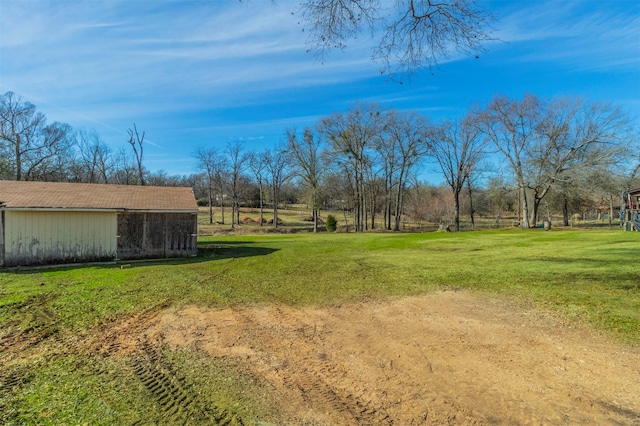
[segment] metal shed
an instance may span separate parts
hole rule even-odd
[[[68,183],[9,181],[0,181],[0,266],[12,266],[135,259],[191,256],[197,254],[197,204],[191,188]]]

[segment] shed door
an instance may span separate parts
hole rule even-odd
[[[190,256],[196,254],[197,215],[188,213],[139,213],[123,212],[118,215],[118,259],[134,259]]]
[[[166,215],[165,238],[165,255],[168,257],[174,257],[195,255],[197,251],[196,247],[197,243],[196,239],[197,231],[197,215],[193,214],[186,214],[174,214]]]
[[[160,258],[165,257],[165,248],[164,244],[165,234],[165,214],[155,213],[134,213],[126,212],[118,214],[118,258],[125,259]]]

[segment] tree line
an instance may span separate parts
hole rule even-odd
[[[0,97],[0,179],[153,185],[191,186],[200,202],[209,207],[209,222],[241,224],[240,206],[258,207],[261,225],[268,206],[274,227],[278,226],[278,208],[285,202],[305,202],[311,211],[314,230],[318,229],[320,208],[340,211],[349,229],[360,232],[379,227],[400,231],[404,220],[440,222],[459,230],[463,213],[473,226],[477,213],[500,220],[504,212],[513,212],[520,227],[534,227],[545,215],[561,214],[566,225],[574,213],[607,207],[610,221],[622,192],[639,185],[640,158],[635,124],[620,107],[605,102],[590,102],[574,96],[546,100],[530,94],[519,100],[497,95],[484,105],[472,106],[464,117],[436,122],[415,111],[388,110],[374,104],[354,104],[350,110],[326,115],[313,126],[302,129],[285,129],[282,141],[270,148],[250,152],[240,140],[229,141],[225,147],[203,146],[192,153],[198,173],[172,177],[161,171],[152,172],[144,168],[143,159],[145,131],[140,132],[135,124],[128,131],[128,144],[114,152],[95,131],[75,130],[67,123],[47,123],[46,117],[32,104],[9,92]],[[424,182],[425,172],[434,171],[444,183],[432,186]],[[214,219],[215,206],[221,216]],[[225,219],[225,208],[231,210]]]
[[[106,144],[95,130],[76,130],[66,123],[55,122],[48,125],[45,115],[37,110],[36,106],[11,92],[0,95],[0,179],[39,181],[58,181],[123,184],[145,184],[145,176],[150,175],[143,167],[142,163],[144,132],[140,135],[135,125],[129,131],[129,144],[133,147],[132,152],[123,147],[115,151]],[[151,174],[151,181],[158,180]]]

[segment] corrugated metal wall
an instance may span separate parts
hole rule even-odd
[[[63,262],[115,260],[117,252],[117,212],[21,211],[6,210],[4,225],[5,238],[4,257],[4,266],[27,265]]]

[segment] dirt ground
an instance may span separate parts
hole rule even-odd
[[[640,424],[640,350],[613,343],[585,327],[573,325],[551,315],[491,296],[463,291],[446,291],[423,296],[319,308],[296,309],[282,306],[251,308],[210,309],[194,306],[166,309],[113,325],[95,340],[94,350],[130,355],[140,348],[141,339],[148,346],[174,345],[191,347],[213,356],[233,359],[235,365],[266,383],[272,389],[284,421],[294,425],[391,425],[470,424]]]

